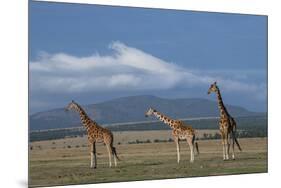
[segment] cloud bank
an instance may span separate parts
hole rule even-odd
[[[259,92],[262,90],[266,91],[264,83],[259,84],[243,82],[239,80],[232,79],[217,75],[216,76],[198,71],[193,71],[170,62],[165,61],[141,50],[128,46],[120,42],[114,42],[108,46],[111,50],[111,55],[101,55],[97,53],[87,57],[78,57],[63,53],[51,54],[45,53],[41,53],[36,60],[30,62],[30,78],[31,92],[69,93],[93,92],[122,91],[166,90],[176,88],[206,87],[206,91],[210,83],[214,81],[218,81],[220,86],[227,92],[236,92],[251,93],[258,97],[265,97],[265,92]]]

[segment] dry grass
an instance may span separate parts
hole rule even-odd
[[[35,142],[31,143],[32,149],[30,152],[30,161],[29,168],[30,176],[29,182],[30,186],[42,186],[91,183],[153,179],[172,178],[200,176],[228,174],[250,173],[257,172],[267,172],[267,138],[259,138],[239,139],[243,152],[237,152],[237,159],[233,161],[222,161],[222,148],[219,140],[210,140],[198,141],[200,149],[200,155],[195,157],[195,163],[189,164],[189,153],[186,142],[181,142],[181,161],[179,166],[176,161],[176,150],[174,142],[166,143],[128,144],[124,144],[129,141],[138,139],[143,140],[149,139],[154,140],[156,136],[159,139],[170,139],[170,131],[143,131],[141,132],[130,132],[114,133],[115,137],[115,143],[121,142],[121,145],[115,144],[120,157],[122,161],[119,162],[118,167],[108,168],[108,159],[106,149],[102,144],[97,144],[98,169],[89,169],[90,157],[87,145],[86,138],[81,138],[65,139],[50,141]]]
[[[128,144],[128,142],[132,142],[137,140],[142,141],[150,140],[152,143],[155,139],[162,140],[169,140],[171,137],[172,139],[171,130],[155,130],[151,131],[130,131],[114,132],[114,142],[116,146],[119,143],[124,144]],[[31,147],[32,145],[34,150],[38,149],[39,145],[41,148],[47,149],[54,148],[54,147],[62,149],[67,146],[76,147],[77,145],[81,146],[85,145],[84,146],[88,144],[87,140],[87,136],[83,136],[83,137],[72,138],[68,138],[51,141],[46,141],[32,142]],[[196,133],[196,137],[201,138],[202,138],[204,133],[212,134],[213,135],[219,131],[217,130],[197,130]]]

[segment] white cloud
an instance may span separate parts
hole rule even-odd
[[[254,93],[263,88],[265,88],[265,84],[257,85],[226,78],[219,76],[215,76],[192,71],[172,63],[167,62],[151,55],[141,50],[127,46],[120,42],[114,42],[108,47],[112,49],[112,54],[106,56],[102,56],[97,53],[87,57],[77,57],[63,53],[53,54],[42,53],[36,61],[30,62],[30,75],[31,91],[63,93],[74,92],[105,91],[152,90],[156,89],[161,90],[176,88],[177,86],[186,87],[208,87],[211,82],[217,80],[221,86],[227,91],[247,92]]]

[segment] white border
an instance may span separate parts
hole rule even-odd
[[[216,188],[223,187],[267,187],[271,185],[280,184],[278,180],[280,177],[280,146],[279,135],[281,124],[279,117],[280,111],[281,86],[280,81],[280,55],[281,51],[280,42],[281,29],[280,18],[280,7],[277,0],[184,0],[110,0],[68,0],[65,2],[72,2],[111,5],[118,5],[140,7],[152,7],[172,9],[200,10],[202,11],[256,14],[269,15],[269,118],[269,174],[256,174],[232,176],[223,176],[199,178],[193,178],[166,180],[144,181],[124,183],[114,183],[87,185],[71,186],[66,187],[93,187],[104,188],[117,186],[130,187],[144,187],[142,186],[155,187],[212,187]],[[1,127],[1,161],[0,180],[1,187],[27,187],[27,177],[27,85],[28,81],[27,74],[27,5],[27,0],[22,1],[11,0],[1,2],[0,11],[0,21],[1,27],[0,31],[1,59],[0,80],[1,92],[1,105],[0,109]]]
[[[258,0],[251,1],[249,0],[227,0],[227,4],[225,0],[213,0],[209,1],[203,0],[185,0],[184,2],[179,0],[153,0],[153,2],[150,0],[50,0],[52,1],[46,0],[40,0],[38,1],[61,2],[78,3],[82,2],[88,4],[114,5],[123,6],[137,7],[156,8],[172,9],[189,10],[211,11],[218,12],[240,13],[255,14],[258,12],[258,14],[268,14],[268,9],[263,5],[265,5],[264,1]]]

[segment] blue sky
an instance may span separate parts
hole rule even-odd
[[[267,99],[267,16],[261,16],[169,10],[117,7],[92,5],[67,4],[37,2],[30,2],[29,38],[30,58],[30,109],[31,113],[64,106],[69,100],[74,99],[84,104],[94,103],[122,96],[149,94],[167,98],[200,97],[215,100],[215,96],[206,95],[210,83],[217,80],[226,103],[242,106],[252,111],[266,111]]]

